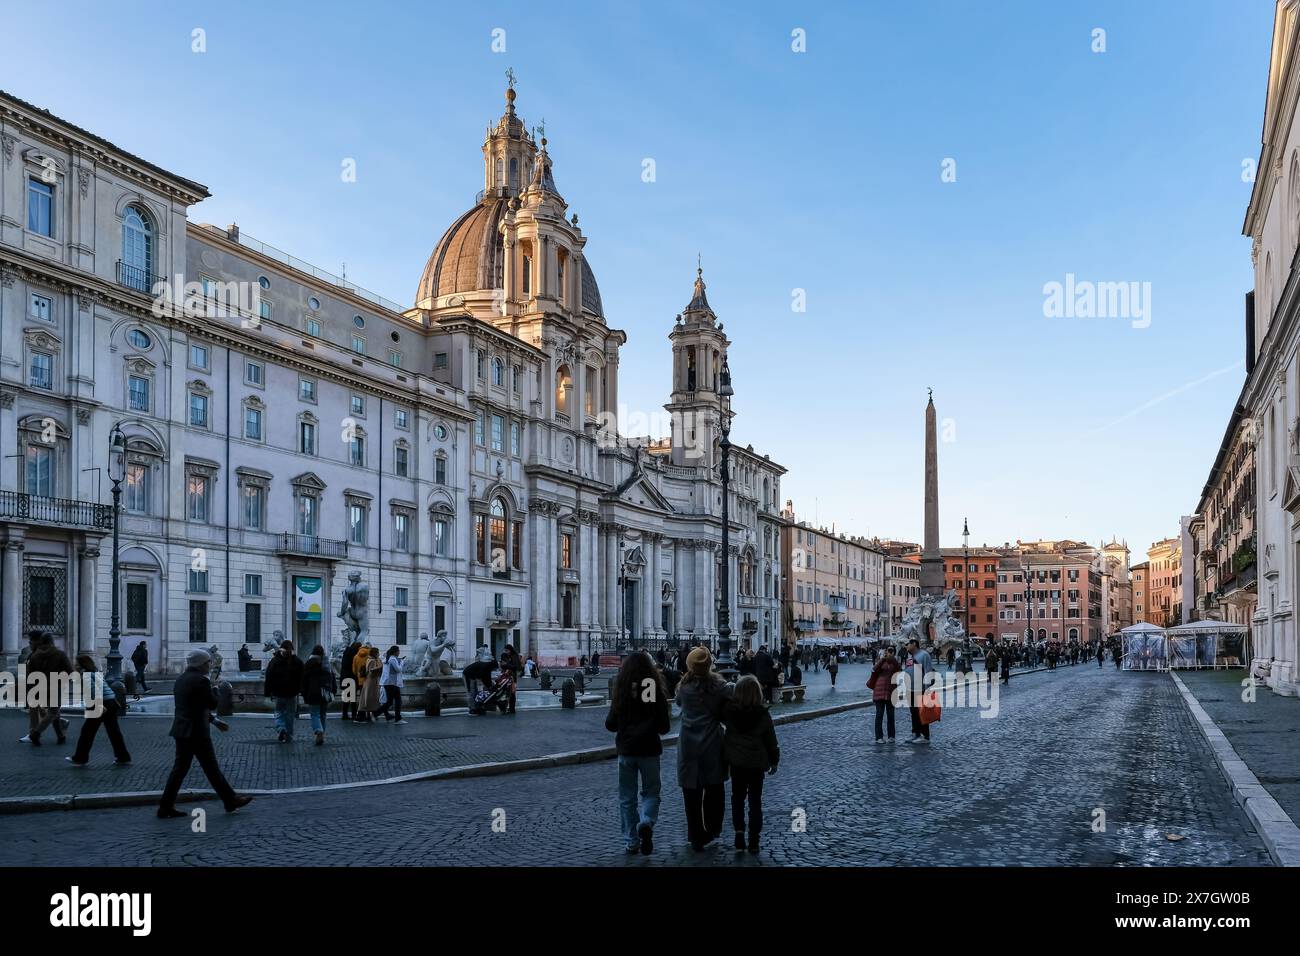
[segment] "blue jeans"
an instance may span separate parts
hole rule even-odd
[[[294,697],[273,697],[276,729],[284,732],[292,738],[296,717],[296,696]]]
[[[622,826],[626,846],[633,846],[639,843],[638,829],[641,824],[654,825],[657,819],[660,803],[661,780],[660,775],[660,755],[642,756],[620,756],[618,758],[619,782],[619,796]],[[638,807],[638,774],[640,778],[640,799]]]
[[[309,702],[308,709],[313,733],[323,732],[325,728],[325,722],[328,705],[324,703],[310,704]]]

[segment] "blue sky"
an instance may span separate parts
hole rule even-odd
[[[518,111],[530,125],[545,118],[557,183],[582,224],[610,323],[627,331],[620,396],[633,410],[655,411],[667,397],[672,318],[688,301],[698,251],[712,301],[731,337],[737,438],[789,467],[783,490],[801,515],[852,532],[920,539],[923,411],[928,385],[954,440],[940,444],[942,543],[958,544],[964,515],[976,541],[1121,535],[1139,552],[1194,508],[1244,376],[1242,298],[1252,283],[1248,241],[1239,235],[1250,188],[1241,163],[1258,155],[1273,5],[1268,2],[914,2],[878,3],[416,4],[374,3],[66,3],[55,22],[35,4],[7,5],[6,31],[44,41],[7,45],[0,86],[212,190],[191,216],[243,231],[378,292],[409,304],[429,250],[481,187],[483,129],[500,114],[506,67],[518,75]],[[1128,319],[1046,319],[1042,287],[1070,273],[1082,280],[1151,282],[1151,326],[1138,330]],[[342,159],[356,159],[357,182],[341,182]],[[206,30],[207,53],[191,52],[193,29]],[[792,289],[806,290],[806,312],[792,312]],[[505,29],[506,53],[492,53],[493,29]],[[806,53],[791,51],[794,29],[806,30]],[[643,159],[656,161],[656,182],[642,182]],[[956,182],[940,181],[946,158],[956,160]],[[1093,53],[1093,29],[1105,29],[1106,52]]]

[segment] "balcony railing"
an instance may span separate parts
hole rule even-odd
[[[346,559],[348,551],[348,542],[343,540],[324,538],[318,536],[290,533],[280,533],[277,552],[283,554],[291,554],[332,559]]]
[[[0,518],[5,518],[49,524],[108,530],[112,528],[112,506],[103,504],[34,495],[13,491],[0,491]]]
[[[153,294],[154,289],[157,284],[164,281],[163,277],[155,275],[146,270],[118,260],[116,264],[117,270],[117,282],[121,285],[136,291],[147,294]]]
[[[499,606],[494,606],[488,609],[487,615],[488,621],[499,623],[515,623],[519,621],[522,615],[521,608],[517,607]]]
[[[820,627],[819,622],[813,619],[808,619],[800,618],[795,620],[794,625],[795,629],[799,631],[815,631]]]

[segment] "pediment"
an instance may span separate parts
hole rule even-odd
[[[1288,463],[1286,476],[1283,488],[1282,501],[1282,507],[1294,516],[1300,516],[1300,456],[1292,455]]]
[[[312,489],[319,491],[326,489],[326,484],[315,474],[311,472],[307,472],[299,475],[291,480],[291,484],[297,488]]]

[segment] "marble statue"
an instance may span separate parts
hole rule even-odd
[[[959,605],[959,599],[954,589],[941,596],[923,594],[907,609],[901,622],[900,633],[904,640],[916,639],[923,647],[932,644],[941,645],[964,641],[966,636],[964,624],[952,615],[953,608]],[[934,633],[931,639],[931,624]]]
[[[440,630],[434,642],[430,642],[426,633],[422,633],[417,641],[412,645],[412,649],[404,665],[404,672],[415,677],[446,676],[451,674],[454,661],[454,643],[448,636],[446,630]],[[442,660],[442,655],[448,651],[452,652],[452,661]]]
[[[209,673],[209,679],[214,686],[219,684],[221,680],[221,672],[223,659],[219,651],[218,646],[214,644],[207,649],[208,654],[212,657],[212,661]]]
[[[349,585],[344,589],[342,604],[336,616],[344,621],[344,625],[348,635],[347,642],[358,641],[364,644],[368,641],[368,585],[362,582],[360,573],[355,571],[348,575]]]

